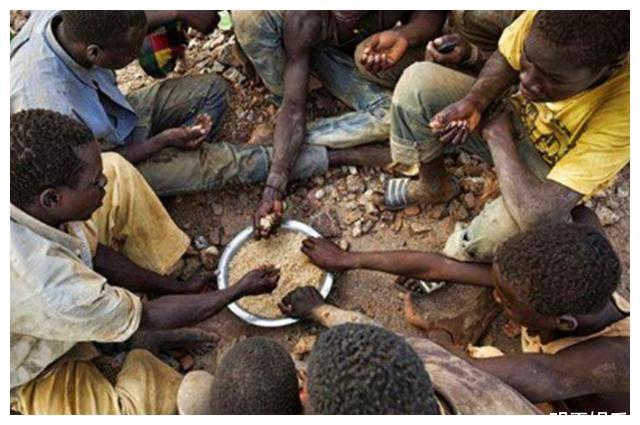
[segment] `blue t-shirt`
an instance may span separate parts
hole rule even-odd
[[[57,41],[53,33],[52,22],[61,11],[33,11],[25,26],[11,42],[10,71],[10,103],[11,113],[26,109],[43,108],[56,111],[70,116],[86,124],[92,131],[95,137],[116,145],[124,145],[136,126],[138,119],[136,113],[117,86],[115,74],[112,70],[96,67],[88,69],[81,66],[73,60]]]

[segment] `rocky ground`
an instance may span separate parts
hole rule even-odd
[[[373,193],[382,189],[388,175],[381,170],[365,167],[343,167],[305,182],[292,184],[287,202],[286,218],[296,219],[309,224],[350,250],[380,250],[403,249],[440,250],[457,222],[468,222],[478,213],[486,202],[497,195],[496,174],[485,164],[465,153],[447,159],[451,171],[462,179],[463,193],[449,204],[422,208],[414,207],[398,213],[376,209],[371,199]],[[208,36],[192,33],[185,60],[180,63],[173,76],[216,72],[227,80],[231,89],[230,107],[224,123],[221,140],[236,143],[270,143],[277,109],[269,100],[269,94],[263,86],[255,83],[249,70],[243,67],[234,53],[235,43],[233,34],[217,31]],[[202,253],[185,258],[182,273],[185,277],[203,267],[216,267],[217,257],[234,235],[250,224],[252,212],[260,197],[261,188],[255,187],[243,191],[204,193],[163,199],[165,205],[180,227],[194,239],[194,248]],[[343,308],[361,311],[393,330],[411,335],[421,335],[422,331],[405,322],[402,294],[393,286],[394,277],[387,274],[353,270],[339,276],[329,297],[329,301]],[[629,297],[629,219],[630,173],[627,167],[613,186],[589,201],[589,206],[594,207],[624,263],[624,274],[620,292]],[[200,325],[203,329],[216,330],[223,338],[221,346],[244,336],[263,335],[276,339],[293,351],[303,351],[311,336],[321,331],[316,325],[301,323],[280,329],[266,329],[254,327],[239,320],[227,309],[215,317]],[[445,316],[454,314],[469,303],[468,292],[461,286],[451,285],[431,296],[423,305]],[[500,314],[482,340],[510,352],[518,346],[517,333]],[[312,117],[331,116],[349,109],[320,88],[311,93],[307,114]],[[211,355],[185,355],[177,352],[165,358],[182,371],[194,368],[211,369],[220,350]],[[117,73],[119,83],[125,93],[155,83],[134,63]],[[12,28],[18,29],[25,15],[11,13]]]

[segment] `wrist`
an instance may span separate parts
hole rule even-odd
[[[170,146],[171,145],[171,141],[169,137],[168,137],[162,133],[161,133],[154,136],[147,141],[151,146],[154,152],[155,152]]]
[[[270,186],[266,186],[263,192],[263,198],[270,199],[272,199],[280,201],[284,198],[284,193],[282,192],[278,189]]]
[[[279,192],[281,196],[285,193],[288,181],[288,177],[286,173],[274,171],[271,171],[268,176],[265,185],[266,185],[265,192],[268,187],[274,191]]]

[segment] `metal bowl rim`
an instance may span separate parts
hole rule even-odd
[[[250,239],[253,232],[253,226],[248,226],[236,235],[233,239],[226,247],[220,259],[218,269],[218,289],[225,289],[229,287],[228,277],[229,265],[233,257],[237,251],[244,243]],[[300,321],[294,318],[289,318],[271,319],[258,316],[246,311],[235,302],[228,305],[228,308],[238,317],[246,322],[256,326],[273,328],[286,326]],[[319,233],[307,224],[294,220],[287,220],[280,227],[287,230],[294,230],[305,234],[312,237],[322,237]],[[321,296],[326,299],[332,287],[334,278],[332,273],[326,272],[325,278],[320,289]]]

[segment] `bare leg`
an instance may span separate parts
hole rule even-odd
[[[328,150],[329,164],[330,167],[336,167],[348,165],[361,166],[370,166],[382,168],[388,166],[391,162],[391,156],[388,143],[373,143],[351,148],[331,150]]]

